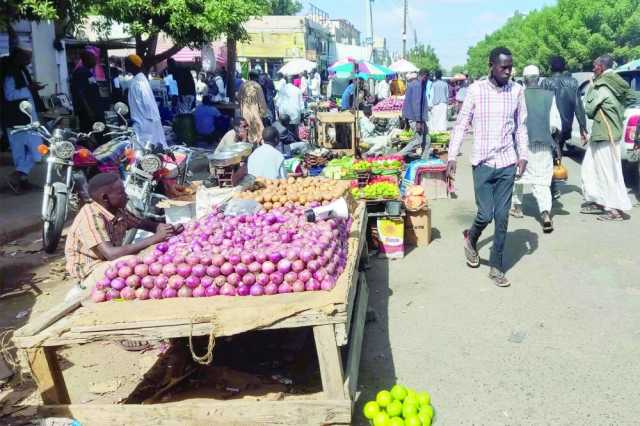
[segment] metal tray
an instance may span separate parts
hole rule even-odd
[[[233,151],[223,151],[218,153],[208,155],[207,157],[209,161],[210,166],[224,167],[241,163],[244,157],[237,152]]]

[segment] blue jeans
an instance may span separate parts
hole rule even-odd
[[[469,231],[470,242],[475,246],[482,232],[491,222],[495,219],[495,229],[493,246],[491,252],[490,265],[504,272],[503,261],[503,256],[509,216],[509,210],[511,206],[513,189],[516,173],[516,166],[514,165],[503,168],[495,168],[481,164],[473,167],[473,173],[475,196],[478,211],[473,224]]]

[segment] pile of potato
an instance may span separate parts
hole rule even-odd
[[[339,181],[318,177],[290,177],[287,179],[271,179],[257,178],[253,190],[242,192],[235,196],[238,199],[254,200],[262,204],[265,210],[282,207],[290,203],[296,206],[307,206],[313,202],[318,202],[322,204],[328,203],[341,197],[348,193],[350,186],[349,181]]]

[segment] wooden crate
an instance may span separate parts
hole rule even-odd
[[[318,126],[318,144],[323,147],[342,153],[345,155],[355,155],[357,146],[357,141],[358,137],[357,133],[356,116],[347,110],[342,112],[320,112],[317,114]],[[351,133],[350,147],[345,149],[336,148],[334,144],[328,139],[328,128],[330,125],[337,126],[349,126]]]
[[[87,425],[138,424],[142,418],[145,424],[170,425],[238,425],[242,424],[313,425],[350,424],[356,393],[368,297],[368,287],[364,273],[359,272],[359,265],[362,255],[366,259],[365,235],[367,220],[364,208],[360,208],[351,230],[358,238],[355,252],[351,254],[345,272],[351,278],[344,302],[329,309],[324,308],[310,309],[276,321],[260,330],[305,327],[312,328],[315,342],[323,391],[321,399],[286,399],[279,401],[257,401],[245,400],[198,402],[187,401],[142,405],[83,404],[70,401],[64,378],[56,354],[57,348],[108,340],[136,339],[153,340],[209,335],[213,323],[176,321],[153,321],[121,323],[117,328],[106,325],[73,327],[71,320],[80,308],[79,302],[63,303],[32,320],[14,334],[14,343],[27,363],[36,382],[44,405],[38,408],[42,416],[72,417]],[[341,347],[349,344],[343,361]]]

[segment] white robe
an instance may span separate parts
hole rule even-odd
[[[288,115],[291,121],[291,124],[299,124],[301,119],[301,115],[304,108],[304,101],[302,91],[293,85],[294,84],[287,83],[283,89],[279,91],[275,100],[279,116]]]
[[[522,199],[525,185],[531,185],[531,190],[533,195],[537,202],[540,212],[551,212],[552,200],[550,186],[552,182],[553,174],[553,148],[549,145],[544,143],[534,142],[529,144],[529,151],[527,168],[521,179],[517,180],[514,186],[514,192],[512,202],[513,205],[522,205]]]
[[[133,128],[138,138],[139,142],[144,145],[148,142],[167,146],[166,139],[157,104],[149,82],[146,76],[141,71],[130,82],[128,99]]]
[[[447,130],[448,116],[447,118],[448,109],[448,105],[445,103],[439,103],[441,104],[434,105],[430,113],[430,131],[435,132],[446,132]]]
[[[620,144],[607,142],[589,142],[582,164],[582,177],[583,195],[586,201],[596,203],[603,206],[608,210],[615,209],[625,211],[631,210],[632,206],[624,181],[620,156]]]

